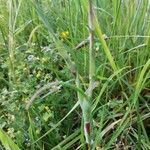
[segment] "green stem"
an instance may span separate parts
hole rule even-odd
[[[13,50],[14,46],[14,42],[13,27],[13,1],[11,0],[9,0],[9,27],[8,40],[8,44],[9,58],[9,78],[10,82],[12,79],[13,83],[15,81],[15,77],[14,64],[14,55]]]
[[[90,87],[92,86],[94,81],[95,67],[95,52],[93,46],[94,48],[94,14],[93,9],[92,2],[93,1],[89,0],[89,9],[88,11],[89,15],[89,19],[88,17],[89,21],[89,83],[90,81],[89,86]],[[89,92],[89,97],[93,96],[92,95],[92,91]]]

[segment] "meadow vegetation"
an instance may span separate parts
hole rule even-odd
[[[71,150],[75,149],[104,150],[110,149],[123,150],[150,150],[150,53],[150,0],[92,0],[95,16],[88,17],[89,9],[89,0],[0,0],[0,150]],[[75,47],[80,43],[86,39],[90,39],[87,44],[78,49]],[[90,133],[84,128],[90,126]],[[91,38],[94,34],[94,39],[88,38],[90,34]]]

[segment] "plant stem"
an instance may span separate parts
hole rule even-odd
[[[14,46],[14,42],[13,27],[13,1],[11,0],[9,0],[9,27],[8,40],[8,44],[9,58],[9,66],[10,64],[9,69],[9,78],[10,82],[12,79],[13,83],[15,81],[15,77],[14,64],[14,55],[13,50]]]
[[[88,0],[89,9],[88,10],[88,14],[89,30],[89,89],[93,89],[91,88],[94,83],[95,66],[95,54],[93,46],[94,48],[94,14],[93,10],[92,1],[90,0]],[[82,105],[82,110],[84,122],[84,134],[86,139],[87,149],[90,150],[91,148],[92,141],[91,134],[92,129],[91,116],[91,101],[93,90],[89,90],[88,94],[87,92],[88,99],[84,99]]]
[[[88,0],[89,4],[88,15],[89,19],[88,17],[89,25],[89,83],[90,81],[89,86],[90,87],[92,86],[94,81],[95,67],[95,52],[93,46],[94,48],[94,14],[93,10],[92,1],[90,0]],[[92,91],[90,92],[89,93],[89,97],[93,96],[92,95]]]

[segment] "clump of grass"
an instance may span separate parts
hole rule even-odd
[[[149,124],[150,113],[149,100],[149,68],[150,64],[149,55],[150,32],[149,15],[150,5],[149,0],[139,0],[127,1],[115,0],[111,1],[107,0],[87,0],[80,1],[76,0],[50,1],[27,1],[23,0],[19,1],[15,0],[5,1],[1,0],[0,11],[0,84],[0,104],[1,110],[0,127],[4,130],[1,130],[1,149],[8,148],[33,149],[87,149],[123,149],[150,149]],[[25,107],[28,102],[28,107],[32,104],[31,109],[25,110]],[[107,35],[106,40],[103,35]]]

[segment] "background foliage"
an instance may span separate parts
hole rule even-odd
[[[0,136],[5,138],[1,139],[0,149],[14,149],[9,145],[17,146],[21,149],[29,150],[48,149],[85,149],[85,144],[82,123],[82,113],[80,108],[75,105],[77,101],[76,90],[66,86],[62,88],[56,93],[49,95],[42,99],[42,96],[45,96],[47,91],[37,98],[31,108],[27,112],[25,109],[27,102],[36,90],[48,83],[57,80],[66,82],[72,80],[73,78],[67,63],[69,58],[74,61],[80,74],[80,78],[83,88],[87,88],[89,63],[88,46],[84,47],[79,50],[75,50],[76,45],[88,37],[88,30],[87,13],[86,9],[87,3],[83,0],[18,0],[0,0],[0,97],[0,126],[2,130]],[[150,0],[93,0],[95,11],[104,35],[105,34],[110,38],[106,41],[119,72],[113,70],[111,62],[108,60],[107,55],[97,37],[95,41],[96,59],[96,70],[95,79],[101,84],[94,90],[93,101],[93,133],[95,149],[121,149],[122,147],[128,149],[150,149],[150,101],[149,96],[150,80],[148,80],[150,76],[149,68],[150,64],[150,4]],[[17,145],[10,144],[13,140]],[[72,109],[72,113],[66,114]],[[61,123],[57,123],[62,119]],[[47,132],[49,133],[42,137]],[[119,78],[115,76],[118,74]]]

